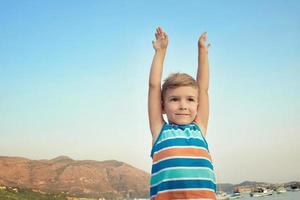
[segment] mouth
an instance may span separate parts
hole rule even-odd
[[[189,116],[189,114],[176,114],[174,115],[183,116]]]

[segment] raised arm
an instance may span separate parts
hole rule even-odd
[[[150,128],[152,135],[153,141],[155,140],[164,122],[162,113],[161,94],[161,80],[163,68],[163,64],[165,56],[168,43],[168,37],[166,33],[159,27],[158,27],[155,34],[156,40],[152,42],[155,53],[152,63],[150,72],[149,81],[148,104],[148,112]]]
[[[202,33],[198,41],[198,65],[197,78],[197,82],[199,87],[198,94],[198,105],[197,118],[196,116],[195,122],[200,126],[204,133],[204,135],[206,135],[207,125],[208,127],[209,109],[209,97],[208,93],[209,83],[209,74],[208,53],[208,48],[211,44],[205,45],[206,39],[206,32],[205,32],[203,33]]]

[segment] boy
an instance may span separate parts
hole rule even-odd
[[[159,26],[155,33],[156,40],[152,42],[155,53],[150,72],[149,82],[148,109],[150,128],[152,135],[152,146],[151,156],[153,160],[151,175],[151,185],[150,192],[151,200],[170,199],[216,199],[215,191],[216,191],[215,175],[213,169],[212,160],[208,149],[208,145],[204,137],[207,128],[209,111],[208,94],[209,73],[208,64],[208,48],[210,45],[205,45],[206,37],[206,32],[201,35],[198,42],[198,64],[197,81],[193,79],[190,75],[182,73],[171,74],[165,81],[161,90],[161,79],[164,60],[168,43],[168,36]],[[163,114],[166,114],[169,123],[164,122]]]

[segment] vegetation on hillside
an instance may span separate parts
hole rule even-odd
[[[1,189],[0,192],[0,199],[11,200],[65,200],[67,199],[65,195],[63,194],[44,194],[39,192],[35,192],[29,189],[9,188],[5,188],[7,189]]]

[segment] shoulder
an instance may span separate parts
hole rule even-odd
[[[161,127],[157,127],[157,131],[156,132],[152,134],[152,146],[153,146],[159,137],[161,133],[164,130],[168,128],[168,124],[164,121],[163,122],[160,126]]]
[[[203,124],[199,123],[200,122],[195,120],[193,123],[197,125],[204,137],[206,137],[206,128]]]

